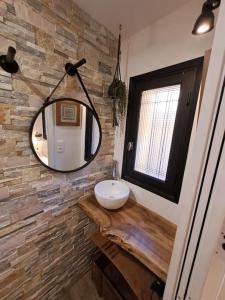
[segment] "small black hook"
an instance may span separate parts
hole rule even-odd
[[[68,62],[65,66],[66,73],[71,76],[73,76],[77,74],[77,69],[86,63],[86,59],[82,58],[84,59],[82,59],[76,63],[75,64],[69,63]]]
[[[15,59],[16,51],[16,49],[10,46],[6,55],[1,55],[0,58],[0,65],[3,69],[5,71],[12,74],[13,73],[17,73],[19,69],[19,67],[17,63],[14,59]]]

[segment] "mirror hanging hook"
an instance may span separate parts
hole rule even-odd
[[[1,66],[3,70],[11,74],[17,73],[19,70],[19,66],[15,59],[16,51],[16,49],[10,46],[9,48],[8,46],[8,50],[6,55],[1,55],[0,58],[0,68]]]
[[[86,96],[93,111],[96,116],[98,117],[98,115],[95,109],[90,97],[82,79],[80,73],[79,75],[78,68],[80,67],[86,63],[86,59],[81,59],[81,60],[74,64],[70,63],[67,63],[65,66],[65,72],[61,79],[60,79],[58,83],[51,92],[49,96],[45,99],[44,104],[46,104],[48,103],[55,92],[56,90],[64,79],[66,75],[73,76],[75,76],[76,75]]]

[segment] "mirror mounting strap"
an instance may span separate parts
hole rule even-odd
[[[87,90],[81,77],[77,69],[86,63],[86,59],[81,59],[81,60],[74,64],[68,63],[65,65],[65,69],[66,71],[62,77],[54,88],[51,92],[49,96],[45,99],[44,104],[44,105],[48,103],[55,92],[56,90],[64,79],[66,75],[73,76],[75,76],[76,75],[86,96],[93,111],[96,116],[97,117],[98,117],[97,113],[92,102]]]
[[[66,71],[63,76],[59,81],[57,84],[51,92],[49,96],[44,100],[44,104],[47,104],[48,103],[55,92],[56,90],[64,79],[67,74]]]
[[[78,71],[79,70],[76,70],[76,74],[78,79],[85,94],[87,98],[94,113],[97,117],[98,117],[97,113],[92,102],[87,90],[81,77]]]

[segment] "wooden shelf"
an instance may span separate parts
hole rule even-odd
[[[144,300],[149,300],[151,295],[150,285],[156,278],[146,267],[135,258],[125,251],[120,247],[105,237],[103,237],[100,232],[93,234],[92,239],[94,242],[101,250],[105,255],[121,273],[137,297],[137,299]]]
[[[99,206],[94,196],[79,201],[79,205],[89,217],[95,221],[100,227],[100,231],[102,235],[118,245],[135,257],[145,266],[160,278],[161,280],[166,281],[176,230],[176,226],[162,217],[130,200],[126,204],[124,207],[116,211],[109,211]]]

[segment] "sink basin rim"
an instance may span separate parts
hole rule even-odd
[[[94,187],[95,193],[97,193],[99,196],[109,198],[109,200],[125,197],[129,194],[130,190],[128,186],[124,183],[122,181],[114,180],[104,180],[95,185],[95,189]],[[104,191],[104,187],[103,186],[105,185],[108,184],[110,189],[111,186],[116,187],[117,184],[119,189],[121,186],[123,190],[121,191],[120,189],[120,194],[115,195],[112,199],[111,197],[110,199],[109,192],[107,194],[107,190]],[[106,190],[109,187],[105,187]]]
[[[127,185],[123,182],[116,180],[105,180],[101,182],[100,182],[95,186],[94,190],[97,202],[102,206],[107,209],[114,210],[119,208],[123,206],[127,201],[129,197],[130,190],[128,185]]]

